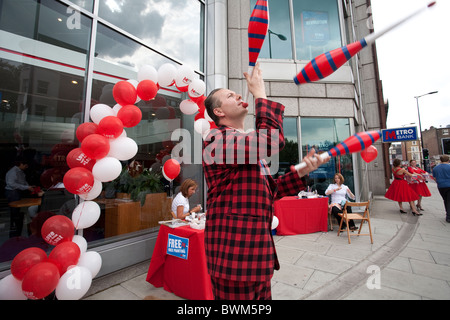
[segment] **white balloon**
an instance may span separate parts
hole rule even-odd
[[[196,132],[203,135],[206,131],[210,129],[210,123],[205,119],[197,119],[194,124],[194,128]]]
[[[122,166],[119,160],[113,157],[108,157],[108,156],[104,158],[97,161],[92,170],[93,178],[102,182],[109,182],[115,180],[120,174],[122,170]]]
[[[279,219],[275,216],[273,216],[272,225],[272,230],[276,229],[278,227],[279,223]]]
[[[113,116],[115,115],[113,109],[107,105],[103,104],[97,104],[92,107],[90,111],[90,116],[91,118],[94,123],[99,124],[101,120],[105,117],[109,116]]]
[[[136,156],[138,151],[138,147],[136,143],[133,139],[126,137],[120,137],[110,141],[110,151],[108,155],[109,157],[113,157],[119,159],[117,160],[125,161],[129,160]]]
[[[4,278],[0,280],[0,300],[27,300],[27,297],[23,294],[22,289],[22,282],[18,280],[12,275],[9,275]]]
[[[86,294],[90,287],[92,283],[92,277],[91,273],[88,268],[81,266],[74,266],[68,270],[60,279],[56,288],[55,293],[58,300],[79,300]]]
[[[209,115],[207,110],[205,110],[204,114],[204,118],[209,122],[213,122],[213,121]]]
[[[188,91],[188,95],[192,98],[198,98],[204,95],[206,91],[206,85],[204,81],[200,79],[193,79],[191,83],[189,85]]]
[[[89,193],[85,194],[80,194],[79,197],[84,200],[93,200],[95,199],[101,194],[103,186],[102,184],[103,183],[98,180],[94,179],[94,183],[93,187]]]
[[[173,64],[167,63],[161,66],[158,70],[158,84],[161,86],[170,86],[174,84],[174,80],[177,70],[177,69]]]
[[[175,82],[177,87],[180,88],[188,87],[193,80],[196,79],[196,75],[194,71],[190,66],[186,65],[181,65],[178,69],[175,76]]]
[[[116,104],[112,109],[114,113],[114,116],[117,116],[118,112],[122,109],[122,106],[120,104]]]
[[[92,279],[94,279],[99,272],[101,268],[102,264],[102,259],[99,253],[98,253],[94,251],[90,251],[81,255],[80,257],[77,265],[80,266],[87,268],[91,273]]]
[[[156,83],[158,83],[158,73],[156,69],[152,66],[150,65],[145,65],[141,67],[138,73],[138,81],[140,82],[144,80],[151,80]]]
[[[85,238],[79,235],[74,235],[72,241],[73,242],[79,246],[81,254],[82,256],[87,250],[87,242]]]
[[[94,225],[98,220],[100,216],[101,210],[99,206],[96,202],[90,201],[84,201],[77,206],[74,210],[72,214],[72,221],[74,225],[77,230],[86,229]]]
[[[183,100],[180,104],[180,109],[184,114],[188,115],[192,115],[196,113],[199,109],[198,105],[194,102],[190,100]]]

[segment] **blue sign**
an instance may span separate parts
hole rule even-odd
[[[177,235],[168,234],[167,250],[167,254],[170,255],[187,260],[188,258],[189,239],[176,236]]]
[[[417,127],[406,127],[404,128],[386,129],[382,130],[382,141],[385,142],[392,142],[411,141],[418,140]]]

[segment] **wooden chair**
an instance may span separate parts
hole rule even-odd
[[[341,231],[346,231],[348,236],[348,243],[351,244],[350,236],[357,236],[366,235],[370,236],[371,242],[373,245],[373,240],[370,221],[370,216],[369,209],[370,201],[366,202],[346,202],[343,212],[339,214],[342,219],[339,226],[338,235],[339,236]],[[349,220],[362,220],[357,234],[351,234],[349,228]],[[369,234],[361,234],[362,227],[365,221],[367,221],[369,229]],[[352,208],[352,213],[347,213],[347,207],[359,207],[364,211],[357,212],[359,211],[353,212],[356,211]],[[346,228],[343,230],[342,225],[345,220]]]

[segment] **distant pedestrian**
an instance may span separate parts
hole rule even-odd
[[[450,171],[449,156],[447,155],[440,156],[441,164],[437,165],[433,170],[433,176],[436,180],[439,192],[443,199],[446,212],[446,222],[450,222]]]

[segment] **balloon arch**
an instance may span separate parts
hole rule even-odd
[[[181,102],[180,109],[184,114],[191,115],[197,113],[194,126],[195,130],[202,135],[207,131],[215,127],[214,122],[207,115],[204,104],[206,87],[204,82],[197,77],[193,69],[186,65],[177,66],[170,64],[164,64],[157,70],[152,66],[146,65],[139,69],[137,80],[120,81],[114,85],[113,94],[116,104],[113,108],[104,104],[95,104],[90,111],[91,122],[81,124],[76,131],[76,136],[81,145],[68,154],[66,161],[70,169],[64,176],[63,181],[65,188],[71,193],[80,197],[80,204],[74,209],[71,219],[60,215],[49,218],[42,227],[41,234],[45,242],[54,247],[49,254],[39,248],[28,248],[17,254],[11,264],[11,274],[0,281],[0,300],[16,299],[28,299],[37,300],[45,298],[54,292],[58,300],[79,300],[87,293],[95,276],[99,273],[102,263],[101,255],[94,251],[87,251],[87,242],[81,235],[75,235],[75,230],[87,229],[95,224],[100,216],[100,206],[94,201],[102,191],[102,183],[112,181],[119,177],[122,170],[121,161],[130,160],[136,156],[138,149],[136,142],[127,136],[125,129],[137,126],[142,121],[142,112],[135,104],[141,100],[147,101],[154,100],[160,87],[176,86],[179,91],[188,93],[190,99]],[[180,174],[180,163],[173,158],[164,162],[162,170],[163,176],[171,182]]]

